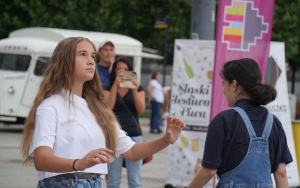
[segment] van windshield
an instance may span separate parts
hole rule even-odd
[[[29,67],[31,59],[31,57],[30,55],[26,55],[8,54],[0,53],[0,70],[20,71],[27,71]]]

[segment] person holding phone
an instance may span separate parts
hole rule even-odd
[[[108,106],[112,109],[116,116],[120,124],[122,130],[124,130],[131,139],[136,142],[143,142],[142,131],[139,122],[139,115],[145,111],[145,93],[143,87],[139,83],[136,76],[133,71],[132,63],[129,59],[124,57],[119,57],[114,63],[112,67],[111,76],[111,85],[109,89],[105,91],[107,98],[107,102]],[[125,159],[127,173],[128,187],[131,188],[137,188],[142,187],[141,178],[141,174],[142,160],[134,162]],[[115,188],[120,187],[121,181],[121,175],[124,157],[120,157],[108,165],[108,175],[107,188]]]

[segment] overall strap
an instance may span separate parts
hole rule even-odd
[[[268,138],[272,129],[273,123],[273,114],[269,112],[268,111],[267,119],[265,125],[265,127],[263,132],[262,137],[267,138]]]
[[[242,108],[238,107],[234,107],[234,111],[235,110],[239,113],[243,120],[247,128],[250,138],[255,138],[256,136],[256,134],[253,127],[251,122],[248,116],[244,110]]]

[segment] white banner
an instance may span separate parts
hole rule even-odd
[[[168,148],[167,172],[166,183],[171,184],[174,186],[186,186],[191,181],[201,164],[205,139],[210,117],[212,84],[215,42],[213,41],[187,40],[176,40],[174,50],[173,79],[171,101],[171,115],[181,118],[187,125],[187,130],[183,131],[177,142]],[[206,187],[213,187],[213,181]]]
[[[285,64],[285,48],[284,43],[280,42],[271,42],[270,49],[270,53],[269,57],[267,78],[268,82],[272,84],[276,88],[277,92],[277,98],[272,102],[266,106],[281,122],[285,131],[289,148],[293,158],[293,162],[287,165],[287,170],[289,185],[292,186],[299,185],[299,177],[297,163],[297,158],[296,158],[294,142],[292,128],[292,122],[290,112],[287,83],[286,69]]]
[[[167,172],[166,183],[175,186],[186,186],[191,181],[201,164],[207,129],[209,123],[211,104],[210,99],[211,99],[213,67],[215,48],[215,41],[190,40],[175,40],[174,53],[172,92],[170,114],[179,117],[187,124],[187,130],[183,131],[177,142],[168,148]],[[271,42],[270,49],[269,67],[271,71],[269,75],[268,80],[274,84],[278,93],[276,100],[271,103],[267,106],[279,119],[282,123],[288,140],[288,145],[294,160],[291,164],[287,165],[288,178],[290,186],[299,184],[299,180],[292,129],[288,97],[287,82],[285,68],[285,63],[284,44],[279,42]],[[215,178],[205,187],[214,187],[215,183]]]

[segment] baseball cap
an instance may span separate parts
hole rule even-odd
[[[109,40],[106,40],[102,41],[99,45],[99,49],[100,49],[106,45],[108,44],[114,47],[115,47],[113,42]]]

